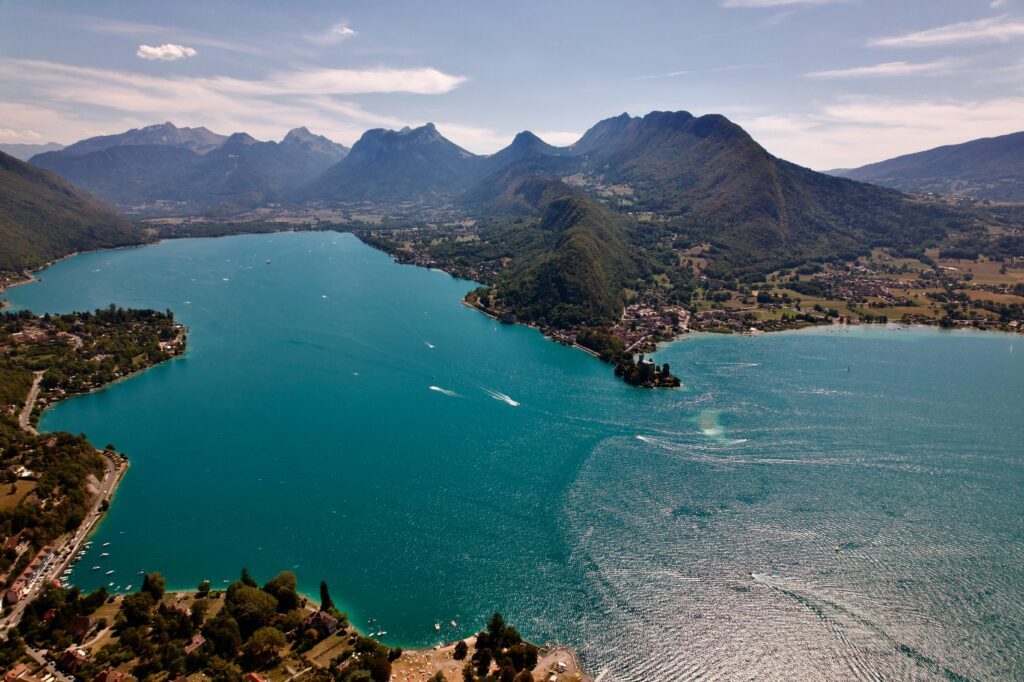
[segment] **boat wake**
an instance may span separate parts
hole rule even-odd
[[[429,390],[437,392],[450,397],[458,397],[458,394],[456,392],[433,385],[429,386]]]
[[[482,387],[484,391],[494,399],[505,403],[513,407],[517,407],[521,404],[509,396],[503,393],[489,389],[485,387]]]

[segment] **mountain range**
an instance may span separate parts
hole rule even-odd
[[[281,201],[348,154],[347,148],[302,128],[291,130],[281,142],[260,142],[243,132],[223,137],[204,128],[178,128],[169,122],[116,135],[89,138],[58,151],[32,156],[31,164],[57,173],[71,182],[123,208],[152,206],[189,211],[233,211]]]
[[[955,230],[975,229],[974,218],[936,202],[920,201],[894,190],[813,171],[773,156],[739,126],[721,115],[696,116],[679,112],[653,112],[641,117],[624,114],[598,122],[573,145],[556,148],[527,131],[518,134],[509,146],[492,155],[475,155],[443,137],[433,124],[399,130],[369,130],[349,149],[299,127],[277,142],[258,141],[244,132],[223,137],[204,128],[180,128],[168,123],[85,140],[60,150],[33,156],[31,162],[124,209],[146,212],[197,213],[235,212],[275,203],[299,206],[314,202],[335,205],[371,203],[384,212],[394,205],[440,207],[472,215],[540,215],[553,199],[568,193],[623,215],[655,214],[661,230],[669,230],[689,242],[708,244],[712,258],[709,272],[728,276],[756,273],[815,260],[848,257],[878,245],[918,251]]]
[[[831,174],[909,192],[927,192],[946,195],[966,195],[995,201],[1024,202],[1024,131],[1008,135],[981,139],[907,155],[853,169],[830,170]]]
[[[49,261],[80,250],[124,246],[144,241],[142,234],[125,219],[114,214],[112,210],[55,175],[30,165],[0,151],[0,267],[0,271],[14,272],[39,266]]]

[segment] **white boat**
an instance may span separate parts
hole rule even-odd
[[[108,542],[105,542],[101,545],[104,547],[108,546],[112,543]]]
[[[92,567],[92,570],[99,570],[101,567],[97,565]]]
[[[441,626],[440,623],[435,623],[434,626],[436,631],[440,631],[441,630]]]
[[[108,570],[106,573],[106,575],[110,575],[114,573],[114,570]]]
[[[110,553],[104,552],[99,555],[101,558],[110,556],[109,555],[109,554]]]
[[[125,589],[127,591],[131,591],[132,587],[132,585],[127,585]]]

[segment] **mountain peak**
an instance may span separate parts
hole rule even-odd
[[[311,133],[307,127],[303,126],[290,129],[283,139],[285,141],[291,139],[295,140],[300,139],[309,139],[317,137]]]
[[[178,147],[188,149],[199,154],[204,154],[222,145],[229,138],[212,132],[204,127],[189,128],[176,126],[171,121],[139,128],[134,128],[123,133],[93,137],[75,143],[66,147],[58,153],[69,156],[86,154],[119,146],[143,146],[152,145]]]

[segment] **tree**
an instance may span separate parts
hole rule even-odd
[[[200,597],[206,597],[210,594],[211,588],[211,584],[209,580],[203,580],[198,586],[197,591]]]
[[[278,610],[281,612],[291,611],[299,606],[300,598],[297,592],[297,580],[295,574],[290,571],[283,571],[266,583],[263,590],[276,598],[278,602]]]
[[[463,668],[463,682],[476,682],[476,677],[473,666],[470,662],[467,661]]]
[[[206,614],[208,610],[208,604],[207,600],[202,598],[194,601],[191,608],[191,621],[194,627],[201,627],[205,619]]]
[[[321,605],[320,610],[325,611],[329,611],[335,608],[334,604],[329,594],[328,587],[325,581],[321,581],[320,586],[320,595]]]
[[[253,579],[249,573],[247,568],[243,567],[240,580],[245,585],[253,588],[258,587],[258,583]]]
[[[434,676],[432,676],[427,682],[446,682],[446,679],[444,675],[441,671],[437,671]]]
[[[483,649],[476,652],[473,657],[473,661],[476,666],[476,672],[481,677],[485,677],[488,673],[492,659],[492,654],[490,649]]]
[[[250,666],[258,668],[265,668],[276,664],[280,659],[280,650],[287,645],[287,640],[282,632],[273,627],[261,627],[253,633],[243,648],[243,655]]]
[[[246,585],[241,585],[229,592],[226,598],[225,608],[237,622],[243,637],[247,637],[263,626],[267,625],[277,612],[278,608],[277,600],[271,595],[257,588]]]
[[[150,623],[154,600],[149,592],[140,592],[126,596],[123,601],[121,611],[124,615],[128,626],[136,626]]]
[[[390,662],[392,662],[400,658],[403,652],[402,647],[396,647],[389,650],[387,657]]]
[[[165,593],[166,585],[166,580],[158,571],[145,576],[142,584],[141,591],[149,594],[152,596],[154,603],[159,603]]]
[[[454,650],[453,655],[454,660],[463,660],[466,658],[468,651],[468,646],[464,640],[460,640],[460,641],[456,643]]]
[[[514,679],[514,682],[534,682],[534,677],[530,670],[524,669],[518,673]]]
[[[203,629],[203,634],[211,643],[215,651],[220,654],[231,657],[242,644],[242,638],[237,621],[222,609]]]
[[[505,629],[506,625],[503,616],[499,612],[495,612],[490,619],[488,625],[488,632],[493,640],[500,644],[504,637]]]

